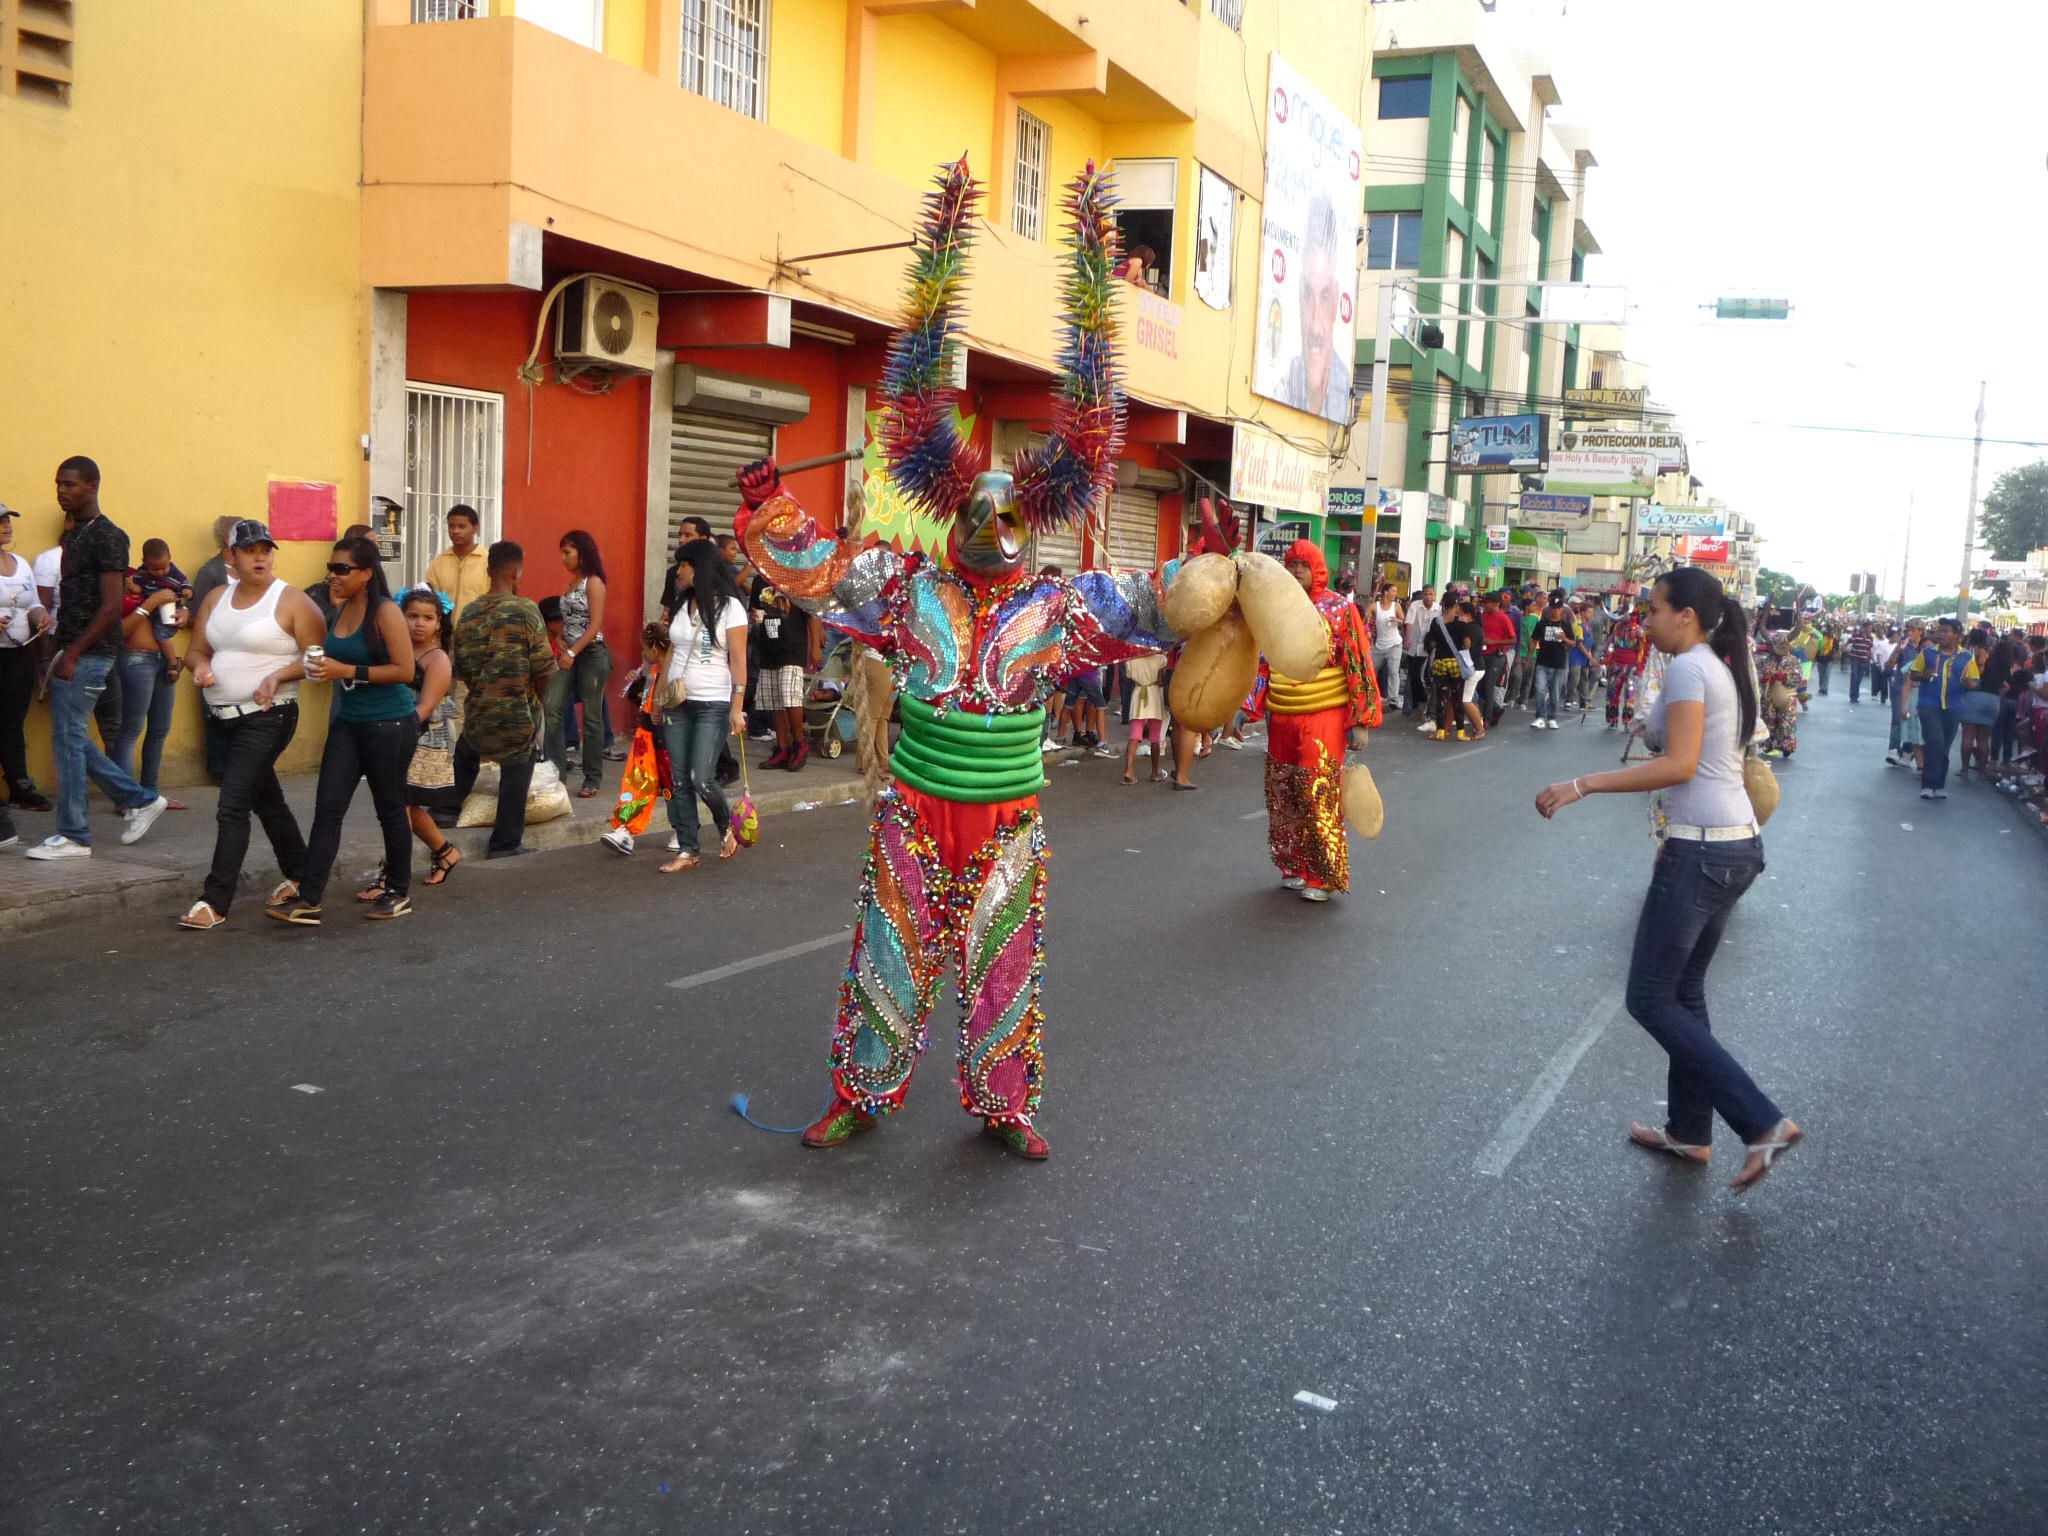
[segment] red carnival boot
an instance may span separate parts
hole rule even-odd
[[[1050,1147],[1029,1123],[1000,1122],[991,1120],[986,1123],[986,1131],[1001,1141],[1007,1150],[1021,1157],[1032,1160],[1044,1160],[1049,1157]]]
[[[803,1146],[814,1148],[826,1148],[839,1145],[857,1133],[872,1129],[876,1122],[876,1116],[857,1108],[837,1093],[819,1120],[805,1130],[801,1138]]]

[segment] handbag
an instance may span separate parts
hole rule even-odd
[[[747,778],[747,763],[744,737],[736,754],[740,764],[743,792],[731,810],[731,826],[740,845],[752,847],[759,841],[759,814],[751,795],[750,784]]]
[[[1457,646],[1440,615],[1433,622],[1436,629],[1441,632],[1446,643],[1454,652],[1462,679],[1470,679],[1475,673],[1476,669],[1468,648]]]

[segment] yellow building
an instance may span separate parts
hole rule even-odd
[[[356,3],[211,0],[203,6],[0,0],[0,308],[7,365],[0,375],[0,500],[20,511],[14,552],[30,558],[55,544],[61,528],[52,483],[61,459],[85,453],[103,468],[103,507],[134,543],[163,536],[187,575],[212,554],[210,526],[222,513],[265,517],[273,478],[297,506],[309,501],[303,482],[327,487],[343,521],[357,521],[365,501],[363,307],[359,253],[362,12]],[[197,692],[186,687],[165,768],[165,782],[188,782],[197,772]],[[308,582],[325,560],[323,545],[287,545],[282,572]],[[29,726],[32,772],[49,788],[48,733],[39,705]],[[317,735],[294,753],[301,763],[319,747]]]
[[[685,514],[730,517],[732,468],[761,452],[789,461],[863,445],[923,192],[939,164],[965,156],[988,189],[968,300],[962,412],[1000,462],[1047,424],[1056,374],[1059,190],[1090,158],[1115,168],[1127,244],[1151,249],[1144,285],[1122,288],[1131,439],[1115,496],[1085,538],[1041,541],[1040,561],[1150,566],[1173,546],[1204,480],[1266,507],[1273,521],[1320,517],[1330,464],[1348,429],[1358,180],[1298,263],[1272,260],[1265,234],[1300,245],[1298,176],[1278,214],[1264,205],[1270,128],[1352,137],[1371,75],[1365,6],[1346,0],[1245,7],[1222,0],[323,0],[163,9],[79,2],[69,49],[73,81],[59,92],[0,98],[0,185],[16,218],[2,235],[12,312],[41,318],[9,339],[36,367],[11,371],[11,431],[0,445],[0,500],[35,509],[34,544],[55,536],[49,477],[62,455],[89,451],[106,467],[105,505],[135,537],[163,533],[184,562],[201,559],[213,515],[263,509],[272,476],[334,484],[342,523],[384,495],[402,508],[381,530],[394,579],[415,577],[441,542],[442,513],[460,501],[480,510],[485,534],[526,545],[530,594],[559,590],[552,550],[571,527],[594,533],[612,578],[605,628],[626,657]],[[1287,266],[1296,284],[1325,280],[1343,325],[1342,369],[1285,368],[1269,269]],[[794,475],[791,488],[815,508],[837,503],[846,469]],[[292,545],[287,574],[318,567],[313,545]],[[1280,403],[1323,388],[1319,413]]]

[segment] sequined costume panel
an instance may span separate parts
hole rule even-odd
[[[1284,877],[1301,877],[1311,885],[1338,892],[1348,891],[1348,849],[1342,817],[1342,774],[1348,711],[1341,707],[1304,715],[1274,715],[1270,721],[1265,782],[1271,858]]]
[[[1046,855],[1035,797],[991,806],[940,800],[896,782],[877,801],[857,914],[852,954],[844,977],[831,1055],[834,1086],[849,1103],[881,1115],[900,1107],[926,1040],[927,1021],[949,962],[958,967],[960,1020],[957,1060],[962,1107],[988,1121],[1027,1123],[1038,1108],[1043,1073],[1041,988]]]
[[[974,648],[975,598],[958,579],[922,564],[912,568],[902,583],[894,621],[899,687],[927,703],[947,698],[958,691],[966,679]]]
[[[1143,655],[1162,654],[1181,642],[1163,616],[1159,585],[1148,572],[1089,571],[1065,580],[1069,595],[1067,626],[1071,635],[1063,661],[1063,676]]]
[[[737,518],[738,537],[748,557],[771,585],[823,622],[880,649],[887,641],[888,597],[906,559],[883,546],[863,548],[826,530],[786,493],[778,492],[756,509]]]
[[[998,709],[1029,709],[1039,700],[1047,679],[1061,663],[1068,636],[1065,623],[1066,597],[1062,582],[1039,577],[1016,585],[989,599],[977,656],[977,682],[980,692]]]

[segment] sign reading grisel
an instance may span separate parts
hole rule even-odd
[[[1183,311],[1181,306],[1142,290],[1125,288],[1126,295],[1135,295],[1136,304],[1127,317],[1128,332],[1139,346],[1170,359],[1179,360]]]
[[[1261,429],[1238,422],[1233,428],[1230,496],[1234,502],[1320,514],[1325,513],[1330,467],[1326,456],[1310,454]]]

